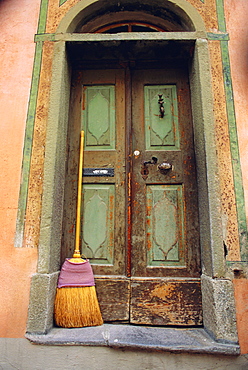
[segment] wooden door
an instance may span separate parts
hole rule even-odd
[[[163,325],[167,324],[190,325],[200,323],[200,284],[199,280],[200,266],[198,221],[197,190],[193,138],[193,131],[190,107],[189,87],[187,81],[187,74],[181,69],[172,69],[168,70],[140,70],[134,71],[132,81],[132,206],[131,289],[130,319],[131,323]]]
[[[68,238],[73,219],[71,205],[76,194],[75,183],[79,132],[82,127],[85,131],[82,231],[81,239],[82,251],[91,261],[95,276],[98,295],[104,321],[109,322],[128,322],[136,324],[167,325],[201,325],[200,265],[197,202],[197,192],[189,93],[187,75],[182,69],[158,70],[131,70],[127,68],[110,70],[89,70],[76,73],[73,80],[72,91],[68,151],[68,175],[65,200],[64,249],[68,252],[71,247],[72,233]]]

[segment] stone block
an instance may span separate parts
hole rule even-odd
[[[31,333],[44,334],[48,332],[52,328],[53,324],[53,309],[59,271],[51,274],[36,274],[32,276],[31,285],[29,310],[28,315],[27,332]]]
[[[204,326],[207,331],[214,336],[215,340],[226,343],[230,342],[233,343],[237,343],[238,341],[236,323],[236,316],[234,298],[233,285],[231,281],[226,279],[214,279],[205,275],[202,275],[202,293],[203,315]]]

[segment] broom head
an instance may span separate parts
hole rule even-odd
[[[85,260],[81,258],[72,258],[70,259],[66,259],[62,267],[59,278],[55,301],[55,307],[54,316],[56,324],[61,327],[71,328],[102,325],[103,323],[95,288],[94,278],[91,266],[88,260]]]

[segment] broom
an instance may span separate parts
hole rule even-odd
[[[95,288],[94,278],[91,266],[88,259],[83,259],[81,258],[79,246],[80,242],[80,228],[81,206],[82,177],[83,161],[84,131],[81,131],[79,164],[78,185],[77,210],[76,217],[76,226],[75,247],[73,257],[66,259],[62,267],[59,277],[55,300],[55,307],[54,314],[55,322],[58,326],[67,328],[103,325],[103,323]]]

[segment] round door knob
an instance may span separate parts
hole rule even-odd
[[[166,171],[172,169],[173,169],[173,168],[172,164],[165,162],[162,163],[158,165],[158,168],[161,172]]]

